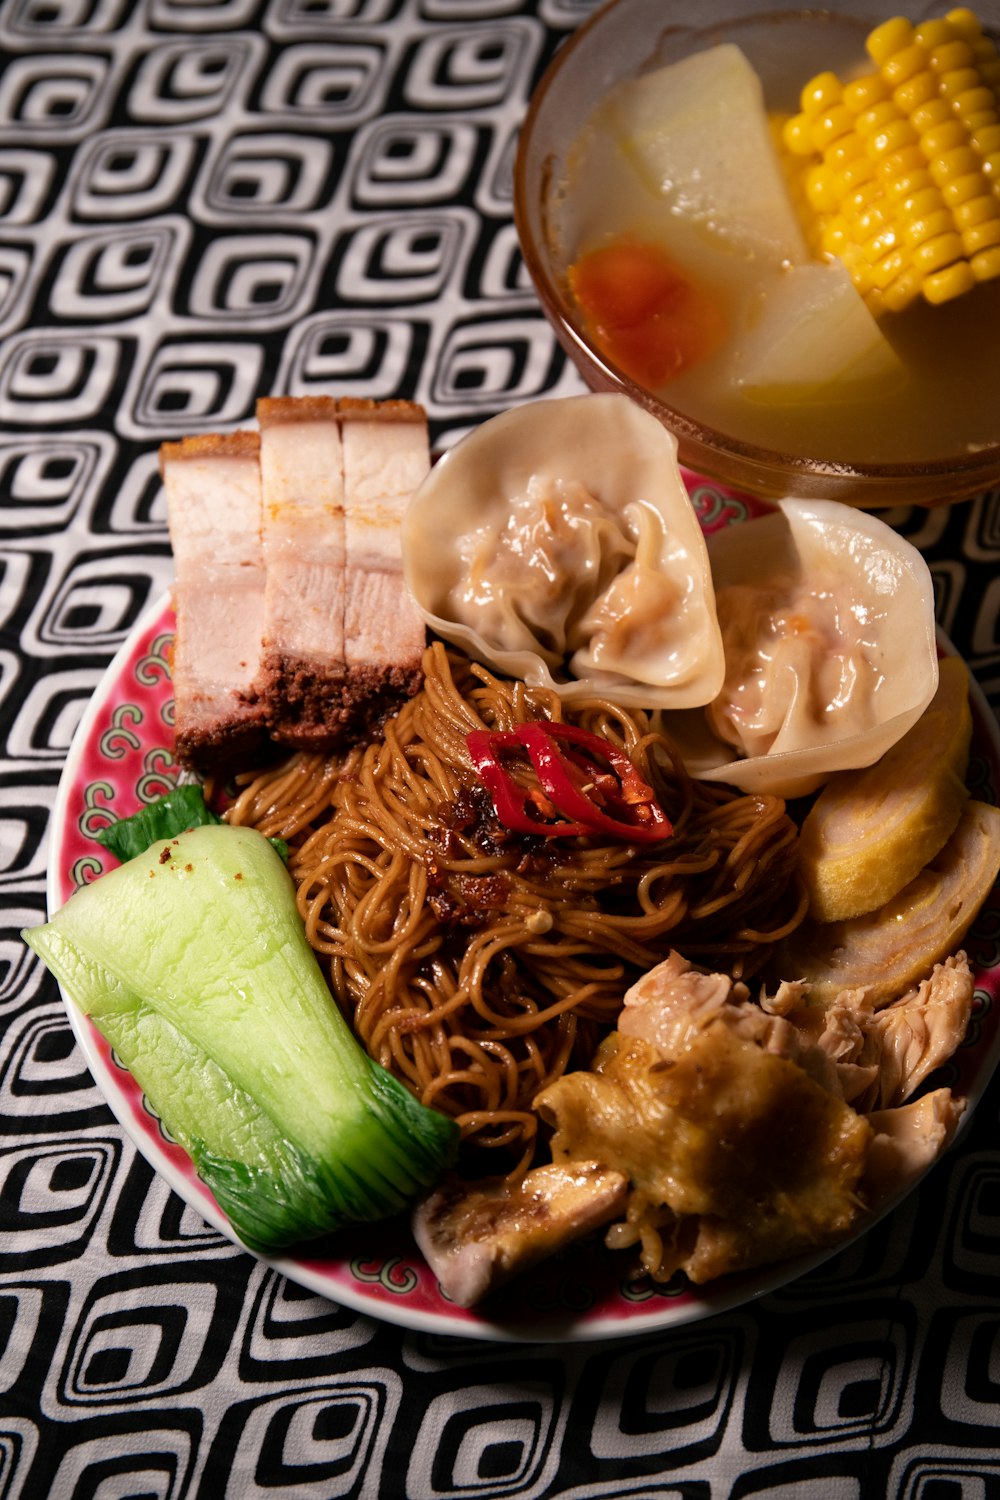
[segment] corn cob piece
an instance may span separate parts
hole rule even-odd
[[[933,305],[947,302],[1000,275],[1000,56],[972,10],[957,7],[941,18],[914,25],[900,16],[882,24],[870,34],[865,45],[876,70],[843,83],[832,70],[817,75],[802,89],[800,111],[786,119],[781,135],[784,151],[798,163],[800,191],[816,220],[807,238],[827,255],[841,257],[874,314],[899,311],[921,296]]]

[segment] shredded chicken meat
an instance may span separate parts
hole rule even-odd
[[[470,1307],[513,1276],[586,1233],[609,1222],[625,1209],[629,1184],[624,1174],[595,1162],[575,1162],[569,1165],[543,1165],[530,1171],[517,1183],[499,1182],[470,1189],[457,1180],[443,1185],[417,1206],[413,1216],[414,1236],[448,1300]]]
[[[699,973],[676,953],[641,978],[627,994],[617,1029],[600,1047],[590,1070],[566,1075],[537,1096],[536,1108],[553,1127],[553,1160],[597,1159],[624,1172],[632,1183],[626,1215],[607,1235],[611,1246],[639,1245],[641,1263],[654,1278],[666,1280],[682,1269],[695,1283],[837,1243],[941,1152],[953,1134],[963,1109],[945,1088],[903,1111],[899,1106],[962,1041],[971,1012],[974,985],[964,953],[936,966],[929,978],[878,1012],[864,989],[845,992],[831,1005],[810,1004],[807,984],[785,983],[758,1004],[723,975]]]
[[[525,1266],[603,1224],[610,1248],[638,1248],[640,1267],[661,1282],[681,1271],[696,1283],[837,1244],[863,1225],[875,1210],[911,1184],[952,1140],[965,1106],[943,1087],[912,1101],[912,1095],[962,1042],[971,1014],[974,984],[964,952],[936,965],[929,977],[880,1010],[864,988],[843,991],[832,1004],[811,1001],[807,983],[789,980],[753,1001],[746,987],[722,974],[701,972],[675,952],[627,991],[616,1031],[603,1040],[590,1068],[565,1075],[536,1096],[536,1109],[552,1129],[552,1166],[532,1170],[520,1183],[475,1187],[453,1180],[418,1207],[413,1221],[418,1241],[449,1298],[468,1306]]]

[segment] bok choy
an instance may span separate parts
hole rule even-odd
[[[161,840],[74,894],[48,922],[23,934],[80,1010],[89,1016],[139,1085],[171,1136],[185,1149],[239,1236],[252,1250],[272,1251],[353,1223],[386,1217],[402,1209],[436,1180],[457,1154],[457,1128],[452,1120],[425,1107],[361,1049],[330,994],[298,914],[292,882],[277,851],[255,830],[210,823]]]

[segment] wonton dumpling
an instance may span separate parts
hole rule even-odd
[[[723,682],[723,657],[705,541],[679,472],[676,441],[656,419],[620,395],[595,394],[530,403],[493,418],[461,441],[437,463],[410,502],[401,533],[404,569],[411,592],[432,630],[496,671],[556,690],[567,701],[597,692],[632,707],[688,708],[710,702]]]
[[[932,581],[926,563],[914,547],[874,515],[834,502],[783,500],[776,514],[716,533],[709,545],[719,618],[725,643],[726,677],[722,691],[704,712],[667,720],[694,776],[727,783],[747,792],[768,792],[787,797],[804,795],[822,784],[834,771],[871,765],[911,727],[934,695],[938,677]]]

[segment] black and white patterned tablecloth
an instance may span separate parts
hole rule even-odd
[[[912,1199],[862,1241],[797,1284],[732,1313],[656,1336],[581,1345],[472,1344],[405,1332],[314,1298],[217,1235],[150,1173],[101,1100],[76,1050],[58,992],[17,936],[43,916],[47,825],[72,731],[115,648],[172,575],[155,455],[162,439],[246,423],[260,394],[317,392],[422,401],[438,446],[515,401],[580,390],[543,319],[521,264],[511,217],[511,171],[518,124],[543,64],[593,0],[1,0],[0,21],[0,885],[4,895],[0,980],[0,1500],[327,1500],[334,1496],[485,1500],[598,1497],[980,1500],[1000,1494],[1000,1086],[993,1084],[961,1144]],[[939,618],[996,706],[1000,701],[1000,494],[937,512],[894,511],[889,518],[925,550],[934,572]]]

